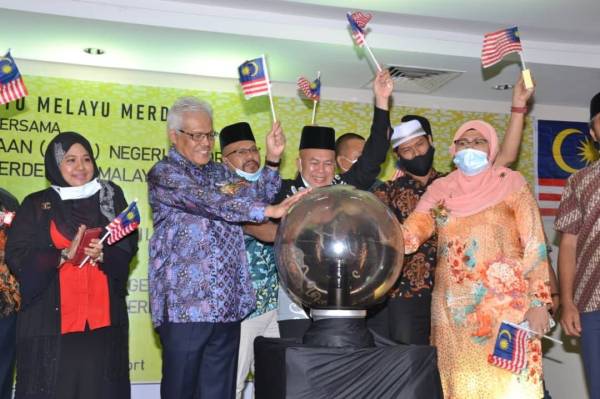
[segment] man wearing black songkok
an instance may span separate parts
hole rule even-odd
[[[302,131],[297,162],[298,173],[296,179],[287,179],[282,181],[282,187],[276,198],[277,203],[294,193],[307,187],[317,188],[335,184],[350,184],[361,190],[368,190],[376,180],[381,170],[381,165],[385,160],[389,146],[390,132],[389,101],[393,88],[393,83],[388,71],[383,71],[377,74],[373,87],[375,98],[375,105],[371,133],[365,144],[362,154],[346,172],[336,175],[335,131],[332,127],[318,126],[305,126]],[[281,338],[301,338],[310,325],[310,320],[302,308],[292,301],[280,286],[279,297],[279,325]]]

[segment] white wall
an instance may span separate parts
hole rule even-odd
[[[25,60],[19,60],[20,71],[25,75],[49,76],[96,81],[180,88],[196,87],[211,91],[234,92],[238,90],[236,81],[231,79],[209,78],[205,77],[89,67]],[[544,365],[546,383],[553,399],[571,398],[583,399],[587,398],[579,349],[577,340],[570,340],[562,334],[559,326],[553,332],[554,337],[565,341],[564,348],[556,344],[549,345],[545,356]],[[486,101],[436,97],[432,96],[395,93],[393,102],[397,105],[408,105],[416,107],[450,109],[463,111],[509,113],[508,101]],[[536,104],[530,115],[538,119],[574,121],[587,121],[589,116],[587,108],[562,107]],[[334,88],[323,88],[322,99],[369,103],[373,100],[370,90],[357,90]],[[150,399],[159,397],[158,385],[145,384],[133,386],[132,390],[134,399]],[[297,95],[295,84],[274,83],[273,95],[293,97]],[[551,222],[545,222],[546,233],[551,241],[555,240]],[[558,250],[555,246],[553,253],[553,265],[556,266],[556,257]]]

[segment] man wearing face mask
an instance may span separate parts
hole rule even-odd
[[[346,172],[357,162],[363,151],[365,144],[365,139],[361,136],[352,132],[344,134],[337,138],[335,143],[336,163],[338,170],[342,173]],[[374,191],[377,187],[383,183],[381,180],[377,179],[375,181],[369,189],[369,191]]]
[[[244,389],[246,378],[252,366],[254,359],[253,343],[255,338],[259,336],[279,338],[277,319],[278,278],[272,244],[277,225],[269,221],[261,224],[249,223],[243,224],[244,238],[248,267],[253,287],[256,293],[256,309],[242,321],[241,325],[237,372],[236,397],[240,398]],[[249,124],[245,122],[240,122],[224,127],[219,134],[221,150],[223,157],[223,163],[245,180],[253,182],[259,179],[262,170],[260,155],[252,130]],[[273,124],[271,134],[281,134],[281,127],[278,121]],[[279,165],[268,160],[267,163]]]
[[[434,234],[413,254],[405,256],[404,264],[400,277],[388,294],[388,301],[370,310],[368,321],[369,327],[384,336],[404,344],[429,344],[431,315],[430,311],[434,272],[437,256],[437,238]],[[373,193],[391,208],[402,224],[414,209],[429,185],[437,179],[445,175],[437,171],[433,166],[435,150],[432,139],[431,125],[427,118],[416,115],[407,115],[402,118],[402,123],[395,127],[391,139],[391,143],[397,159],[397,165],[403,175],[395,180],[383,183]],[[508,166],[517,159],[521,138],[527,102],[533,93],[533,89],[527,91],[521,78],[513,91],[511,115],[504,142],[493,165]],[[485,168],[486,158],[469,152],[461,155],[457,161],[464,167],[472,172]]]

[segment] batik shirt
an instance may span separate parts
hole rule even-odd
[[[255,308],[255,294],[248,269],[241,222],[264,222],[264,209],[280,188],[281,182],[278,172],[264,167],[260,179],[253,183],[246,182],[223,165],[212,161],[202,166],[196,166],[171,147],[167,157],[155,165],[148,173],[149,199],[153,214],[154,233],[149,244],[149,289],[152,320],[155,327],[167,322],[231,322],[241,320]]]
[[[425,294],[430,294],[433,286],[434,269],[437,261],[437,239],[435,233],[419,247],[418,251],[405,257],[402,271],[399,278],[388,294],[392,298],[402,297],[408,298]],[[426,184],[421,183],[408,175],[403,176],[393,181],[389,181],[378,187],[374,192],[376,196],[392,209],[401,224],[403,223],[414,210],[417,204],[429,185],[436,179],[444,175],[434,170]]]
[[[588,312],[600,310],[600,253],[598,249],[600,242],[600,160],[591,165],[578,171],[570,176],[562,196],[557,216],[555,220],[555,230],[577,236],[576,247],[576,270],[573,283],[574,291],[574,302],[580,312]]]
[[[277,309],[278,301],[278,278],[274,252],[272,244],[264,243],[249,235],[244,235],[248,264],[253,287],[256,293],[256,309],[247,318],[257,317],[269,311]]]

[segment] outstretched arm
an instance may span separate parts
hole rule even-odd
[[[523,128],[526,112],[516,112],[511,110],[511,114],[508,127],[506,132],[498,154],[494,162],[494,166],[509,166],[517,160],[522,139]],[[534,88],[530,89],[526,89],[521,75],[513,90],[512,107],[518,109],[526,108],[528,101],[534,93]]]

